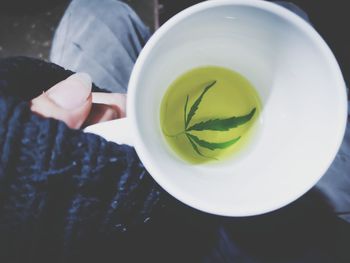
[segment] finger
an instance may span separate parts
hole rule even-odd
[[[92,86],[91,79],[87,73],[77,73],[62,81],[51,88],[46,92],[31,101],[31,110],[42,116],[52,118],[63,121],[71,128],[77,129],[80,128],[88,116],[91,109],[92,102],[91,87]]]
[[[92,103],[92,108],[89,115],[83,125],[85,127],[94,124],[106,121],[117,119],[121,117],[118,109],[114,108],[113,106],[102,104]]]
[[[102,104],[110,106],[115,110],[118,112],[118,118],[122,118],[126,116],[126,94],[116,93],[105,93],[93,92],[92,95],[92,100],[94,104]]]

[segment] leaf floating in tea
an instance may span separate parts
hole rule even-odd
[[[187,129],[187,131],[201,131],[206,130],[223,131],[227,131],[233,128],[235,128],[246,123],[251,120],[254,115],[256,111],[255,107],[249,114],[242,116],[235,117],[235,116],[229,118],[223,119],[213,119],[194,124],[194,125]]]
[[[208,84],[200,95],[196,100],[192,106],[188,114],[187,113],[187,108],[189,99],[189,95],[187,95],[184,107],[184,118],[185,130],[171,137],[180,135],[185,134],[195,152],[201,156],[207,157],[201,153],[198,146],[206,148],[211,150],[220,149],[224,149],[229,147],[237,142],[242,137],[238,137],[228,141],[222,142],[209,142],[201,139],[194,135],[189,132],[192,131],[203,131],[207,130],[222,131],[226,131],[244,124],[251,120],[254,115],[256,111],[256,108],[246,115],[240,116],[234,116],[229,118],[223,119],[212,119],[205,121],[199,122],[188,128],[190,122],[198,109],[201,102],[204,96],[210,88],[214,86],[217,81],[215,80]]]
[[[195,114],[197,110],[199,105],[201,102],[203,97],[208,90],[216,84],[216,80],[206,86],[201,94],[196,100],[192,106],[188,114],[187,119],[185,123],[185,129],[187,128],[192,118]]]
[[[169,87],[163,98],[160,114],[161,120],[161,127],[166,140],[171,148],[181,157],[193,163],[203,163],[210,159],[217,160],[241,149],[246,143],[252,133],[252,121],[261,110],[259,98],[254,88],[245,77],[231,70],[215,66],[207,66],[194,69],[177,78]],[[200,90],[192,87],[198,87],[198,80],[202,83]],[[215,112],[213,112],[213,105],[215,105]]]
[[[206,86],[203,91],[193,104],[187,116],[187,107],[189,99],[189,95],[187,95],[184,110],[185,133],[191,145],[195,152],[204,157],[206,157],[199,151],[198,146],[206,148],[211,150],[220,149],[224,149],[229,147],[237,142],[241,137],[238,137],[231,140],[219,143],[217,142],[209,142],[201,139],[194,135],[188,132],[193,131],[203,131],[207,130],[222,131],[226,131],[244,124],[251,120],[254,115],[256,111],[256,108],[246,115],[236,117],[236,116],[224,119],[212,119],[195,124],[189,128],[187,128],[192,118],[195,114],[204,96],[209,89],[215,85],[217,81],[215,80]]]

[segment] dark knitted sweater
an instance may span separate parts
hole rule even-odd
[[[73,73],[56,65],[33,59],[19,57],[0,60],[0,214],[0,262],[24,262],[20,259],[26,258],[28,263],[41,261],[54,262],[52,256],[60,263],[75,254],[92,249],[107,249],[105,244],[102,248],[95,246],[100,242],[113,245],[110,241],[147,221],[155,207],[160,206],[160,196],[165,194],[146,171],[137,156],[133,148],[108,142],[97,136],[70,129],[62,122],[52,119],[46,119],[30,112],[29,101]],[[94,85],[92,91],[103,91]]]

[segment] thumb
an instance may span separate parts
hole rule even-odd
[[[86,73],[76,73],[55,85],[47,91],[42,94],[31,101],[31,110],[44,117],[50,117],[65,122],[70,128],[79,129],[86,119],[91,109],[92,103],[91,89],[92,83],[90,76]]]

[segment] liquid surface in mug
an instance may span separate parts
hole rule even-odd
[[[242,75],[232,70],[223,67],[213,66],[207,66],[193,69],[178,77],[168,88],[162,100],[160,112],[160,121],[162,132],[167,143],[174,152],[184,160],[194,164],[205,163],[211,161],[221,160],[236,153],[246,145],[254,132],[254,124],[258,118],[261,110],[261,104],[259,96],[257,92],[250,82]]]

